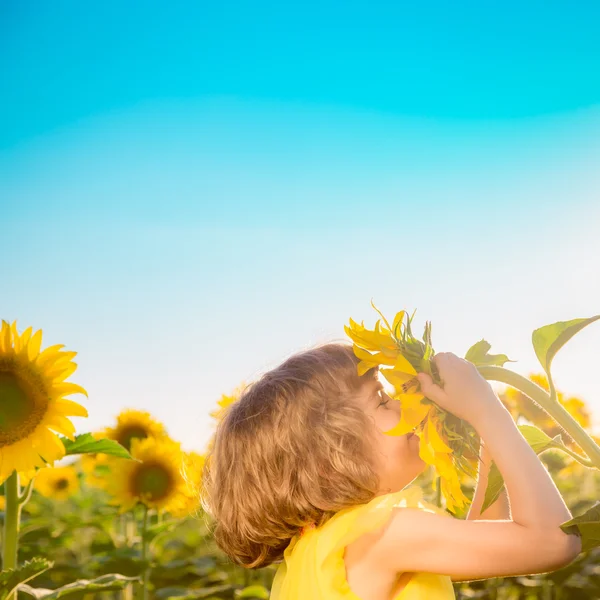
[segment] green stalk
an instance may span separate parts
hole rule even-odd
[[[441,476],[437,476],[436,491],[436,504],[438,507],[442,507],[442,503],[441,482]],[[436,476],[435,473],[434,476]]]
[[[497,366],[478,366],[478,370],[485,379],[505,383],[517,389],[532,399],[544,409],[573,439],[587,455],[589,459],[588,463],[582,456],[579,461],[586,466],[594,466],[600,470],[600,448],[584,429],[573,417],[557,400],[551,401],[550,395],[542,388],[528,379],[506,368]]]
[[[3,566],[3,570],[13,569],[17,568],[18,539],[19,535],[20,516],[22,504],[19,497],[19,481],[17,472],[13,471],[4,484],[5,492],[5,516],[3,534],[3,546],[2,550]],[[8,600],[17,600],[17,592],[13,592]]]
[[[147,532],[148,520],[148,508],[144,503],[143,508],[143,517],[141,529],[141,559],[143,564],[147,560],[148,550]],[[138,589],[138,600],[147,600],[148,596],[148,590],[147,590],[149,575],[149,568],[145,566],[143,567],[142,580],[140,586]]]

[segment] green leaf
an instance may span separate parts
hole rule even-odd
[[[29,561],[25,562],[22,566],[15,569],[8,569],[0,572],[0,600],[7,598],[15,589],[18,586],[25,583],[53,566],[53,563],[42,557],[36,557]]]
[[[464,358],[477,366],[502,366],[507,362],[518,362],[510,360],[505,354],[492,355],[487,353],[491,349],[491,345],[486,340],[482,339],[469,348]]]
[[[264,586],[260,585],[252,585],[241,590],[237,590],[235,593],[236,600],[239,599],[264,600],[269,600],[269,592]]]
[[[589,318],[575,319],[565,322],[559,322],[541,327],[533,331],[532,336],[532,341],[537,358],[547,374],[548,378],[552,401],[556,400],[556,393],[550,371],[552,361],[557,352],[577,333],[582,329],[596,320],[600,319],[600,315]]]
[[[520,425],[518,428],[525,439],[532,448],[538,455],[547,450],[553,448],[566,451],[566,449],[559,434],[553,438],[550,437],[537,427],[530,425]],[[494,461],[492,463],[489,474],[485,497],[481,512],[485,511],[489,506],[495,502],[504,486],[504,480]]]
[[[214,594],[227,593],[231,594],[232,586],[228,584],[207,588],[201,588],[193,589],[181,587],[173,587],[163,588],[155,592],[155,597],[160,600],[166,600],[170,598],[175,598],[178,600],[197,600],[201,599],[210,600],[213,598],[220,598]]]
[[[27,594],[37,600],[56,600],[69,597],[72,600],[79,597],[83,597],[86,593],[112,591],[121,590],[130,583],[139,581],[138,577],[128,577],[118,574],[107,574],[92,580],[88,580],[82,579],[61,587],[54,590],[41,588],[33,588],[27,585],[21,586],[18,591]]]
[[[600,502],[598,502],[583,514],[576,517],[564,523],[560,526],[563,531],[570,534],[574,533],[581,536],[582,546],[582,553],[600,546]]]
[[[129,452],[121,445],[117,441],[108,439],[102,439],[98,440],[90,433],[86,433],[76,436],[74,440],[63,437],[60,438],[66,450],[66,455],[85,454],[91,453],[94,454],[99,453],[106,454],[122,458],[132,458]]]
[[[147,528],[142,537],[147,541],[151,541],[158,535],[167,532],[172,531],[176,526],[181,524],[181,519],[174,519],[157,524],[153,525]]]

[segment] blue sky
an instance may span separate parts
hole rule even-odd
[[[297,350],[327,339],[341,338],[348,317],[372,323],[371,297],[388,313],[417,308],[418,329],[431,319],[436,349],[461,353],[482,336],[518,362],[511,367],[524,374],[537,367],[530,342],[531,331],[547,323],[599,314],[600,120],[600,43],[596,29],[600,13],[598,3],[423,3],[411,6],[394,3],[234,3],[80,3],[4,2],[0,8],[0,195],[6,259],[0,304],[2,317],[44,330],[46,343],[63,343],[79,352],[79,369],[73,379],[90,388],[89,419],[79,422],[81,431],[106,425],[123,406],[150,409],[186,447],[202,449],[212,427],[206,415],[221,395]],[[584,397],[595,410],[595,422],[600,430],[600,386],[595,380],[595,354],[600,345],[598,324],[579,334],[555,360],[556,382],[566,392]]]

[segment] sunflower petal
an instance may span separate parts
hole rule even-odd
[[[46,375],[53,380],[53,383],[59,383],[64,381],[71,375],[76,371],[78,365],[73,362],[69,362],[60,367],[47,372]]]
[[[427,425],[428,429],[428,436],[430,443],[432,447],[436,453],[451,453],[452,449],[448,446],[445,443],[442,439],[433,420],[430,418]]]
[[[54,411],[64,416],[88,417],[88,412],[86,408],[78,403],[70,400],[64,399],[59,399],[54,402],[52,406]]]
[[[412,375],[404,372],[393,369],[381,369],[381,373],[386,379],[390,383],[397,389],[401,388],[402,384],[406,383],[408,381],[414,377]]]
[[[44,425],[50,429],[67,437],[72,440],[74,439],[74,434],[76,430],[75,426],[68,418],[58,414],[54,414],[44,420]]]
[[[28,357],[29,361],[34,361],[39,354],[40,349],[42,340],[42,330],[40,329],[34,334],[29,342],[27,350]]]
[[[52,362],[61,349],[65,347],[62,343],[45,348],[39,355],[36,360],[36,364],[41,367],[44,367],[47,362]]]
[[[413,376],[417,375],[417,372],[410,362],[401,354],[399,354],[396,361],[394,365],[394,370],[400,372],[409,374]]]
[[[404,320],[405,314],[406,316],[406,311],[402,310],[402,311],[398,312],[395,317],[393,321],[392,330],[392,332],[397,339],[401,336],[397,335],[401,332],[397,330],[400,328]]]
[[[84,394],[87,398],[88,394],[84,388],[77,384],[67,382],[63,382],[53,388],[53,395],[55,399],[61,399],[65,396],[73,394]]]
[[[39,427],[35,434],[35,438],[32,439],[32,445],[45,461],[51,464],[55,461],[64,457],[65,453],[65,448],[63,444],[55,434],[43,427]]]
[[[2,319],[2,327],[0,331],[0,352],[8,353],[12,346],[11,341],[11,328],[9,323]]]

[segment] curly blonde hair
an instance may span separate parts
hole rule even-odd
[[[218,546],[236,563],[247,568],[260,568],[281,560],[285,549],[298,530],[309,523],[321,525],[342,509],[369,501],[377,495],[379,484],[372,442],[373,423],[356,400],[363,386],[378,377],[374,368],[361,377],[357,375],[357,360],[350,344],[328,343],[293,355],[245,389],[238,400],[228,408],[218,425],[207,452],[202,475],[201,505],[214,522],[211,531]]]

